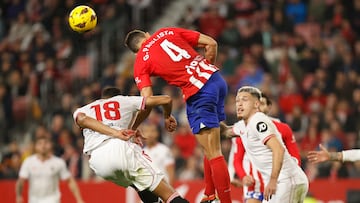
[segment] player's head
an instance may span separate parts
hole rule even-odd
[[[125,40],[125,46],[127,46],[132,52],[137,53],[139,50],[142,44],[142,42],[150,37],[150,34],[146,32],[139,30],[133,30],[126,35]]]
[[[141,127],[144,138],[145,136],[145,141],[146,145],[151,146],[155,145],[158,141],[160,134],[160,132],[157,125],[152,123],[143,123]]]
[[[105,87],[102,91],[101,97],[105,99],[108,98],[115,97],[113,96],[121,95],[121,90],[119,88],[113,87]]]
[[[35,149],[36,153],[41,154],[39,155],[45,156],[49,155],[50,152],[51,154],[52,148],[52,143],[49,137],[47,136],[40,136],[35,139]]]
[[[246,120],[252,115],[258,111],[259,111],[260,101],[262,94],[260,90],[258,88],[250,86],[244,86],[239,89],[237,93],[236,100],[236,104],[237,118]]]
[[[266,94],[262,93],[261,97],[260,102],[259,110],[264,113],[267,114],[269,114],[270,110],[271,110],[272,102],[268,96]]]

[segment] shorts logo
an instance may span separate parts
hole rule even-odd
[[[260,123],[257,123],[256,127],[258,132],[263,132],[267,131],[268,128],[266,123],[262,122],[258,122]]]

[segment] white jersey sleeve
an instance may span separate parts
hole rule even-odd
[[[237,122],[233,125],[232,130],[235,135],[240,135],[244,134],[244,132],[246,128],[246,126],[244,120],[241,120]]]
[[[132,104],[134,109],[139,110],[137,111],[145,109],[145,101],[146,101],[145,97],[137,96],[129,96],[127,97],[126,97],[130,104]]]
[[[276,127],[269,117],[262,113],[259,112],[255,114],[254,113],[253,117],[249,123],[249,126],[253,132],[256,132],[256,134],[263,144],[265,144],[272,136],[277,135],[276,128]]]
[[[64,160],[60,158],[58,158],[59,162],[59,175],[62,181],[63,180],[69,179],[71,175],[69,171],[66,166],[66,164]]]
[[[29,159],[27,159],[29,158],[25,159],[21,166],[19,173],[19,177],[21,178],[28,179],[30,175],[29,163]]]
[[[354,149],[352,150],[346,150],[342,151],[343,159],[344,163],[346,161],[356,162],[354,161],[359,161],[360,159],[360,149]]]

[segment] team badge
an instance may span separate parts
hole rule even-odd
[[[268,127],[266,123],[262,122],[258,122],[256,126],[258,132],[263,132],[267,131]]]

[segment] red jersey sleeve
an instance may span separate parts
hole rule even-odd
[[[175,32],[177,33],[192,46],[194,47],[198,45],[198,41],[200,36],[200,33],[196,31],[180,28],[172,28],[174,31]]]
[[[282,139],[288,151],[291,156],[297,159],[299,167],[300,165],[301,167],[301,159],[299,151],[295,138],[291,129],[287,124],[280,122],[273,121],[276,126],[279,132],[281,133]]]
[[[135,82],[139,90],[141,91],[141,89],[148,86],[152,86],[152,83],[150,78],[151,72],[149,65],[146,63],[141,59],[137,58],[134,67],[134,76]]]
[[[245,153],[245,149],[242,142],[241,138],[236,138],[237,149],[235,153],[234,154],[234,165],[235,171],[238,177],[241,179],[246,176],[246,174],[243,167],[243,160]]]

